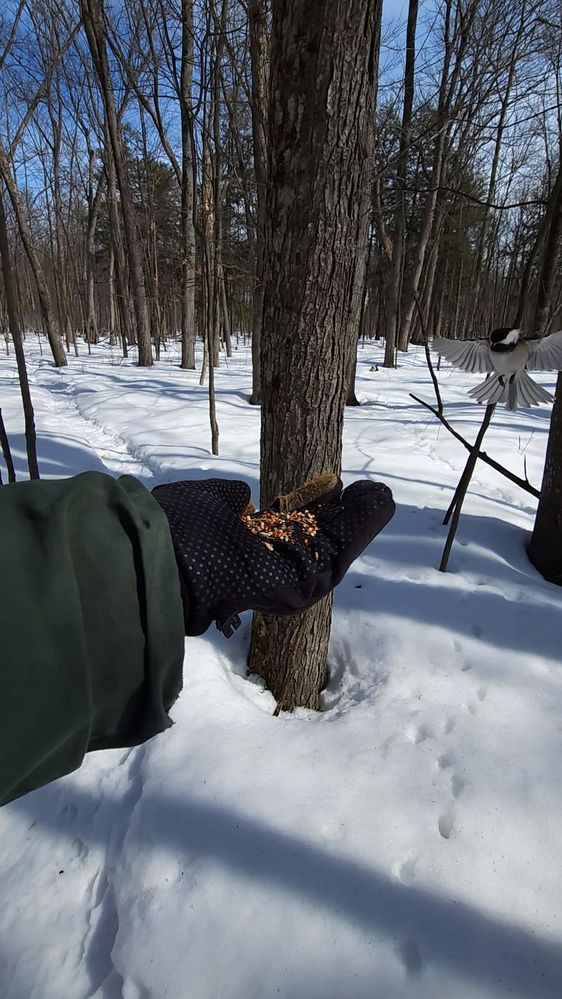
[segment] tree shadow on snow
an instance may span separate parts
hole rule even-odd
[[[112,385],[118,388],[120,397],[127,395],[140,395],[146,400],[146,409],[154,408],[153,396],[158,400],[165,399],[183,403],[195,401],[199,399],[206,404],[208,399],[208,384],[199,385],[199,372],[191,372],[185,379],[174,382],[162,377],[162,372],[155,372],[154,376],[147,375],[146,368],[127,368],[125,373],[121,374],[105,370],[97,371],[95,377],[99,376],[99,389],[87,385],[83,386],[76,382],[64,380],[64,374],[60,376],[56,374],[46,383],[41,386],[54,395],[62,395],[71,398],[90,395],[94,397],[99,390],[105,394]],[[251,407],[248,402],[248,392],[237,388],[231,388],[227,386],[217,386],[215,393],[217,398],[222,398],[222,406],[226,402],[234,408],[246,410],[250,414],[256,412],[256,407]],[[136,405],[142,406],[138,398]]]
[[[544,580],[529,561],[526,553],[527,531],[495,518],[462,514],[447,573],[438,572],[438,568],[448,529],[442,526],[443,510],[399,505],[395,517],[342,582],[336,591],[336,607],[373,612],[465,634],[503,648],[560,661],[560,633],[559,616],[562,609],[562,589]]]
[[[65,435],[54,436],[50,432],[37,430],[37,449],[39,468],[41,477],[58,478],[75,475],[84,471],[93,471],[108,472],[107,468],[99,457],[86,443],[76,439],[69,438],[69,444],[62,439]],[[29,476],[26,453],[25,434],[9,434],[9,438],[16,475],[18,481],[25,481]],[[8,481],[3,460],[0,456],[3,480]]]
[[[216,458],[207,450],[189,445],[181,452],[171,450],[165,454],[158,454],[157,463],[150,460],[151,448],[164,450],[166,445],[142,445],[147,451],[147,458],[130,456],[132,461],[138,460],[139,465],[145,464],[147,475],[135,470],[134,475],[146,488],[151,489],[158,485],[183,479],[198,480],[214,477],[247,481],[251,488],[254,501],[259,497],[258,467],[256,462],[236,460],[236,464],[245,471],[237,472],[222,467],[222,462],[229,459],[225,456]],[[87,443],[64,434],[53,435],[48,431],[37,430],[37,452],[41,478],[50,479],[70,477],[86,471],[96,471],[116,477],[120,474],[127,474],[127,451],[104,446],[102,453],[108,458],[106,464]],[[26,453],[25,435],[21,434],[10,434],[10,442],[17,482],[26,481],[29,477]],[[0,464],[3,481],[7,483],[7,474],[1,455]],[[171,462],[186,461],[185,468],[178,464],[166,468],[166,461]],[[197,458],[199,465],[194,467],[186,462]],[[154,472],[150,475],[148,463],[155,463]]]
[[[562,973],[562,950],[557,942],[545,939],[506,920],[483,912],[467,902],[400,882],[361,863],[330,854],[307,841],[285,833],[233,809],[201,800],[173,800],[160,795],[144,794],[140,814],[128,833],[125,848],[170,851],[187,864],[203,856],[274,893],[277,887],[304,900],[309,906],[356,925],[360,931],[373,932],[419,952],[420,970],[426,962],[445,966],[480,988],[501,986],[503,990],[528,999],[551,999],[558,995]],[[107,812],[103,826],[91,822],[93,795],[67,786],[64,796],[54,786],[26,796],[10,806],[48,831],[110,846],[119,825],[127,826],[131,817],[121,798],[103,799]],[[71,806],[72,820],[62,828],[59,811],[63,802]]]

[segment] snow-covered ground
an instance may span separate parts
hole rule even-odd
[[[391,485],[397,504],[397,515],[337,588],[330,656],[331,678],[322,710],[273,717],[274,699],[245,669],[251,616],[230,642],[215,632],[186,642],[185,687],[173,711],[175,727],[138,750],[91,754],[81,770],[0,810],[0,998],[10,999],[467,999],[513,996],[538,999],[562,996],[562,744],[562,590],[545,582],[528,562],[525,551],[536,504],[533,498],[481,463],[476,469],[447,574],[436,571],[447,531],[441,524],[467,452],[409,397],[410,390],[432,402],[432,388],[421,351],[412,350],[397,371],[370,370],[383,351],[374,344],[360,350],[358,393],[364,405],[346,412],[344,480],[370,475]],[[148,486],[183,476],[232,475],[248,479],[258,499],[259,411],[247,404],[250,381],[249,353],[242,347],[216,372],[222,456],[210,456],[206,393],[195,374],[179,371],[175,347],[151,370],[137,368],[105,345],[71,359],[61,372],[28,341],[28,358],[37,419],[41,474],[58,477],[92,468],[136,475]],[[485,447],[500,461],[540,486],[550,412],[544,408],[510,414],[498,408]],[[466,436],[473,439],[484,411],[465,396],[474,379],[445,367],[439,376],[449,417]],[[22,478],[25,452],[13,354],[0,360],[0,402]],[[551,389],[554,376],[538,376]]]

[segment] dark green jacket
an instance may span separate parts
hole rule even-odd
[[[17,483],[0,487],[0,805],[77,768],[88,750],[138,745],[171,725],[167,712],[181,689],[184,646],[183,610],[177,571],[167,519],[161,507],[139,482],[127,475],[117,480],[94,471],[66,480]]]

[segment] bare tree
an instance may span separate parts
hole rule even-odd
[[[404,76],[404,94],[402,118],[400,130],[399,150],[396,167],[394,226],[394,238],[392,242],[387,241],[389,260],[388,259],[386,290],[387,294],[386,309],[385,352],[384,363],[386,367],[394,367],[399,313],[400,292],[402,281],[404,242],[406,227],[406,208],[405,191],[407,183],[406,175],[408,158],[410,147],[414,93],[414,79],[416,34],[418,14],[418,0],[409,0],[406,36],[406,52]]]
[[[267,118],[269,45],[266,0],[250,0],[248,7],[248,15],[252,84],[251,100],[254,166],[256,187],[256,215],[255,230],[256,234],[253,257],[254,265],[252,352],[252,391],[249,403],[258,406],[261,402],[261,340],[264,288],[263,274],[265,225],[265,203],[267,168]]]
[[[125,152],[119,120],[117,115],[106,45],[106,28],[102,0],[81,0],[81,10],[85,30],[105,112],[107,128],[119,191],[132,290],[133,304],[135,314],[139,364],[146,367],[153,363],[149,320],[142,260],[137,235]]]
[[[532,562],[547,579],[562,586],[562,374],[559,374],[551,419],[540,498],[534,528],[529,547],[529,556]],[[535,312],[534,334],[541,336],[545,333],[554,298],[554,281],[562,246],[562,158],[547,210],[548,227],[544,247],[542,267],[539,282],[539,292]]]
[[[30,392],[20,327],[17,316],[17,301],[12,264],[10,256],[6,218],[3,199],[3,193],[0,187],[0,256],[7,308],[9,327],[13,341],[17,364],[20,388],[24,412],[26,445],[29,473],[31,479],[39,479],[39,472],[37,457],[34,415]]]
[[[262,366],[261,503],[266,507],[274,496],[325,470],[340,470],[344,406],[351,358],[356,344],[366,256],[370,174],[373,146],[375,84],[378,64],[377,29],[382,3],[365,4],[360,0],[323,0],[312,5],[301,0],[278,0],[273,11],[269,125],[270,153],[267,189],[264,324]],[[283,709],[290,709],[299,704],[317,708],[325,674],[330,625],[331,602],[328,598],[301,617],[294,619],[255,617],[249,668],[264,678]]]
[[[196,198],[196,164],[192,99],[192,86],[194,49],[193,26],[193,0],[181,0],[181,21],[182,27],[181,62],[179,88],[179,99],[181,123],[181,147],[182,151],[181,168],[181,221],[183,254],[182,267],[181,317],[182,345],[181,368],[195,369],[195,229],[194,218]]]

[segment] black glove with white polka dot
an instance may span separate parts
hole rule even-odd
[[[250,514],[250,487],[240,480],[216,479],[176,482],[154,488],[153,495],[167,515],[179,571],[187,636],[202,634],[214,620],[227,635],[237,626],[237,614],[248,609],[276,615],[300,614],[330,592],[342,578],[351,564],[393,516],[395,508],[390,489],[383,484],[360,480],[342,491],[341,481],[332,476],[330,485],[318,498],[296,507],[298,517],[288,520],[277,538],[269,531],[260,531],[264,514]],[[307,498],[305,487],[273,503],[273,510],[295,510],[295,498]]]

